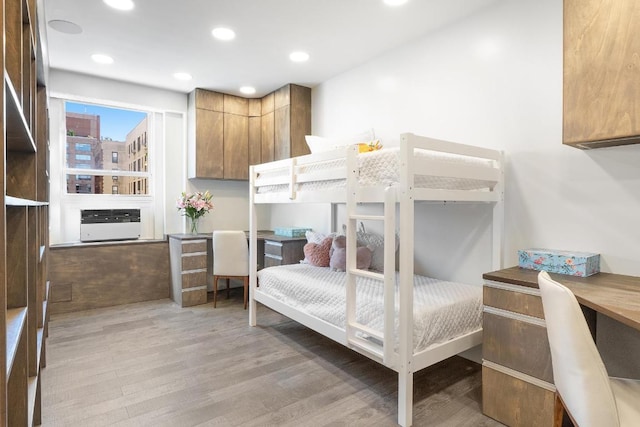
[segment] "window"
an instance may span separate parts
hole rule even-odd
[[[148,195],[150,175],[146,166],[148,157],[147,138],[149,114],[145,112],[67,101],[65,105],[66,129],[66,163],[63,171],[67,179],[66,192],[78,194],[125,194]],[[114,182],[123,182],[121,187],[116,185],[109,187],[109,177]],[[119,165],[122,158],[123,167]]]

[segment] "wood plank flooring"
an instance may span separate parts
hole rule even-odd
[[[243,310],[241,290],[234,289],[230,299],[221,298],[215,310],[211,303],[182,309],[168,299],[51,316],[47,346],[47,365],[42,372],[42,426],[120,426],[392,426],[396,425],[397,379],[396,373],[260,305],[258,312],[258,327],[248,327],[248,312]],[[417,373],[414,378],[414,426],[501,426],[481,413],[481,374],[479,365],[457,356]]]

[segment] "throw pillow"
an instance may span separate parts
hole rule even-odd
[[[329,253],[333,241],[333,237],[327,237],[320,243],[308,243],[304,246],[303,250],[305,255],[305,260],[311,265],[321,267],[328,267],[330,259]]]
[[[329,267],[334,271],[346,271],[346,237],[342,235],[335,237],[332,243]],[[371,249],[365,246],[357,247],[356,262],[356,268],[366,270],[370,267],[372,257],[372,253]]]

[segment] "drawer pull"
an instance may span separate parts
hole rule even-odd
[[[509,368],[505,366],[500,365],[487,360],[483,360],[482,365],[494,370],[518,379],[525,382],[529,383],[554,393],[557,391],[555,385],[518,371]]]
[[[539,289],[499,282],[485,280],[484,285],[488,287],[493,288],[525,294],[536,296],[540,296],[540,292]]]
[[[484,306],[483,312],[511,319],[516,320],[522,321],[527,323],[546,328],[546,324],[544,320],[539,318],[526,315],[505,310],[493,307],[488,306]]]

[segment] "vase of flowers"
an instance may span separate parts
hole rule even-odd
[[[208,190],[204,192],[197,192],[189,194],[182,192],[176,203],[178,210],[182,212],[183,215],[189,218],[190,222],[190,230],[191,234],[198,234],[198,227],[199,219],[214,208],[211,194]]]

